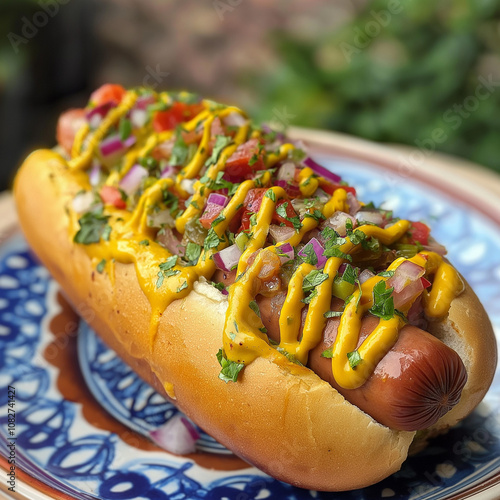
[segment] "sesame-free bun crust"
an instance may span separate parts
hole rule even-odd
[[[148,340],[151,306],[139,285],[133,264],[115,263],[114,286],[106,273],[97,273],[83,246],[74,244],[69,229],[70,219],[66,211],[79,189],[63,158],[51,150],[39,150],[29,156],[17,175],[14,191],[21,225],[29,244],[60,285],[73,305],[108,344],[142,377],[176,405],[207,432],[235,453],[277,479],[305,488],[334,491],[360,488],[377,482],[398,470],[407,455],[415,433],[394,431],[381,425],[349,403],[334,389],[310,370],[288,362],[279,365],[260,357],[244,369],[236,383],[225,383],[218,378],[220,368],[215,355],[222,345],[222,334],[227,300],[211,286],[200,282],[186,298],[172,303],[163,314],[152,349]],[[488,387],[494,370],[494,363],[481,361],[482,368],[469,374],[471,402],[453,415],[452,420],[475,407]],[[479,323],[489,339],[493,332],[483,311],[467,324],[475,329]],[[483,349],[491,355],[495,338],[490,342],[463,343],[480,357]],[[462,304],[453,319],[453,325],[461,331],[466,305]],[[476,358],[472,356],[469,369],[477,370]],[[471,292],[467,291],[457,300],[466,301]]]

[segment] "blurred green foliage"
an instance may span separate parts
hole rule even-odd
[[[500,171],[500,0],[375,0],[367,3],[360,13],[339,28],[318,38],[297,37],[290,32],[275,33],[272,38],[279,55],[279,63],[267,74],[252,74],[246,82],[259,92],[263,105],[254,113],[258,119],[270,119],[270,110],[283,109],[295,117],[290,124],[337,130],[372,140],[400,143],[457,154]]]

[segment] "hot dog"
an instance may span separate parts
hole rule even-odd
[[[424,224],[396,219],[390,214],[357,201],[355,189],[326,174],[296,145],[267,129],[252,127],[243,111],[182,93],[162,93],[107,85],[92,94],[88,107],[62,116],[58,129],[60,152],[38,150],[25,161],[16,178],[15,195],[21,223],[30,244],[76,306],[86,302],[96,313],[89,321],[108,344],[144,378],[208,432],[239,455],[279,479],[304,487],[327,490],[346,490],[371,484],[398,470],[418,429],[422,440],[446,429],[470,413],[487,391],[496,366],[496,342],[487,315],[469,286],[445,258]]]

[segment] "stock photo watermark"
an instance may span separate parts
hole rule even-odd
[[[453,104],[441,116],[443,123],[449,127],[448,131],[455,131],[474,113],[479,109],[481,102],[489,99],[500,85],[500,80],[495,80],[492,74],[486,76],[480,75],[477,79],[478,82],[473,92],[466,97],[462,102]],[[414,141],[416,147],[403,159],[398,164],[396,176],[389,174],[386,175],[388,183],[394,185],[411,176],[414,171],[419,167],[435,153],[438,145],[442,144],[448,140],[449,136],[447,130],[444,126],[434,128],[428,136]]]
[[[53,18],[58,14],[61,6],[68,4],[71,0],[39,0],[35,3],[41,8],[32,14],[31,19],[24,15],[21,19],[22,25],[19,33],[10,32],[6,35],[16,55],[20,50],[20,46],[25,45],[39,33],[40,29],[43,29],[49,22]]]
[[[389,0],[386,9],[382,9],[378,11],[370,10],[370,20],[365,23],[362,27],[357,26],[352,29],[353,33],[353,37],[351,43],[344,41],[339,43],[339,47],[347,61],[351,62],[353,56],[360,54],[364,49],[368,47],[371,43],[391,22],[394,15],[400,14],[403,10],[403,4],[398,0]]]

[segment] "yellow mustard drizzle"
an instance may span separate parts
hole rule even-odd
[[[186,296],[200,277],[209,279],[215,271],[215,263],[210,257],[228,245],[225,233],[250,189],[270,185],[271,173],[266,171],[259,180],[243,181],[222,212],[222,219],[212,228],[221,241],[215,248],[203,249],[197,264],[192,266],[181,265],[180,259],[172,269],[175,273],[158,285],[160,265],[173,255],[155,241],[155,229],[148,226],[148,215],[153,208],[161,203],[164,191],[172,188],[186,195],[181,185],[183,180],[199,178],[207,159],[213,121],[235,112],[247,118],[239,108],[214,106],[208,101],[203,101],[205,109],[188,122],[181,124],[185,132],[194,131],[203,122],[202,137],[195,154],[174,179],[160,179],[143,193],[132,213],[125,210],[108,209],[112,230],[109,240],[85,246],[95,263],[104,259],[111,280],[113,273],[113,262],[134,264],[140,287],[149,301],[152,310],[149,337],[152,350],[160,316],[172,301]],[[224,352],[230,361],[247,364],[261,355],[281,364],[284,355],[269,344],[268,337],[258,329],[264,328],[261,319],[249,306],[259,289],[255,286],[267,252],[279,253],[279,246],[289,243],[295,248],[308,232],[317,227],[319,221],[313,217],[303,219],[301,228],[286,241],[264,249],[276,203],[287,196],[282,187],[270,187],[263,199],[252,232],[237,268],[238,279],[229,289],[229,301],[223,335]],[[377,327],[357,349],[363,361],[353,369],[346,355],[355,350],[358,342],[362,318],[373,305],[373,287],[386,277],[375,276],[363,284],[345,307],[332,351],[332,368],[335,379],[342,387],[355,388],[364,383],[380,360],[396,342],[404,321],[397,315],[388,320],[381,319]],[[311,300],[300,340],[301,314],[304,304],[303,280],[315,267],[310,264],[301,264],[291,278],[279,321],[281,339],[279,347],[306,365],[309,352],[321,341],[326,312],[330,309],[333,281],[344,259],[332,256],[327,261],[322,272],[328,277],[317,288],[317,292]],[[426,276],[434,277],[432,289],[423,292],[425,312],[429,317],[440,318],[446,315],[452,301],[462,290],[463,285],[457,272],[436,253],[421,252],[409,260],[425,268]],[[88,167],[97,146],[107,133],[134,105],[138,95],[132,91],[127,93],[121,104],[110,112],[89,138],[89,126],[81,127],[76,136],[69,165],[76,173]],[[147,155],[160,143],[172,138],[174,131],[155,133],[151,130],[137,131],[137,144],[126,154],[120,170],[111,172],[105,184],[116,185],[140,157]],[[230,156],[250,137],[260,137],[259,131],[250,132],[249,121],[239,127],[231,143],[223,149],[216,162],[208,167],[204,173],[209,180],[215,181]],[[180,234],[184,233],[187,222],[201,215],[211,189],[198,179],[193,186],[195,191],[183,214],[176,218],[175,228]],[[391,245],[405,235],[410,227],[410,222],[402,220],[385,229],[368,224],[356,229],[386,245]],[[299,187],[303,197],[309,197],[326,181],[307,166],[299,173]],[[323,216],[328,219],[337,211],[349,212],[346,190],[338,187],[322,209]],[[283,144],[277,153],[267,153],[264,160],[268,168],[285,159],[294,148],[293,144]],[[347,239],[340,249],[344,254],[354,254],[361,248]],[[388,270],[394,270],[406,260],[401,258],[393,262]],[[77,216],[73,213],[71,229],[72,237],[77,227]],[[167,93],[159,96],[165,102],[171,102]],[[248,267],[249,257],[257,252],[255,259]],[[148,239],[149,245],[143,245],[144,238]],[[85,140],[88,148],[82,151]]]

